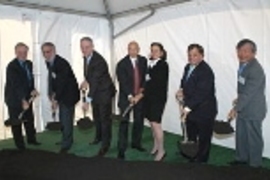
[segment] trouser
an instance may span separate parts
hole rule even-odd
[[[70,149],[72,145],[73,141],[73,124],[75,108],[74,106],[67,106],[61,103],[59,105],[59,116],[60,122],[62,126],[62,137],[61,148],[64,149]]]
[[[199,146],[197,155],[195,157],[198,161],[202,162],[206,162],[208,161],[211,147],[211,142],[213,131],[214,119],[201,119],[196,121],[187,119],[186,126],[187,124],[187,128],[188,140],[191,141],[198,142]]]
[[[102,147],[105,148],[109,147],[111,142],[112,130],[112,121],[111,117],[112,111],[112,102],[108,102],[110,103],[104,104],[92,103],[93,114],[96,131],[95,139],[103,141],[102,142]]]
[[[262,121],[256,120],[246,120],[239,118],[236,121],[236,159],[237,161],[241,161],[249,163],[249,165],[257,167],[262,165],[262,158],[263,148],[264,144],[262,134]]]
[[[23,119],[26,120],[23,124],[26,132],[27,141],[28,143],[35,142],[36,142],[36,131],[34,125],[34,117],[33,113],[32,104],[25,113],[24,112]],[[22,130],[22,125],[11,126],[14,141],[17,148],[20,149],[24,149],[25,147]],[[18,119],[20,112],[21,114],[22,109],[20,108],[18,108],[8,107],[9,116],[11,120],[14,119]]]
[[[134,146],[141,146],[141,143],[144,126],[143,109],[142,102],[138,102],[138,104],[134,106],[133,111],[133,116],[134,118],[132,130],[132,137],[131,144]],[[118,135],[118,147],[119,151],[125,152],[127,148],[128,144],[128,132],[130,117],[130,113],[128,113],[125,117],[123,121],[120,122],[120,125]],[[126,107],[122,107],[120,108],[121,114],[125,111]]]

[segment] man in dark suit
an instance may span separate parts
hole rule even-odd
[[[48,95],[52,105],[52,109],[55,110],[59,107],[59,117],[62,127],[62,137],[61,148],[60,153],[66,153],[71,148],[73,141],[73,125],[75,106],[79,100],[80,96],[78,84],[76,78],[70,65],[68,61],[56,54],[55,45],[49,42],[47,42],[42,45],[42,49],[43,55],[45,59],[48,70]]]
[[[86,98],[86,102],[83,104],[83,108],[85,111],[89,110],[89,104],[92,103],[93,115],[96,128],[96,135],[94,140],[91,144],[98,144],[101,140],[102,146],[98,153],[99,156],[104,156],[109,149],[111,140],[112,128],[112,122],[111,118],[112,108],[112,99],[115,94],[115,87],[110,76],[107,63],[103,57],[99,53],[94,50],[93,42],[91,38],[85,37],[80,40],[81,50],[84,57],[84,75],[85,79],[81,86],[81,90],[89,90],[88,94]]]
[[[116,73],[119,83],[120,94],[119,95],[118,107],[120,108],[121,113],[123,113],[128,105],[136,103],[133,109],[134,120],[133,124],[132,135],[132,141],[131,145],[133,149],[136,149],[140,151],[145,151],[145,149],[141,146],[141,142],[144,124],[143,111],[143,105],[142,100],[137,103],[135,97],[139,94],[144,90],[145,80],[147,65],[147,61],[145,57],[139,55],[139,46],[137,42],[134,41],[129,43],[128,48],[128,55],[121,60],[117,65]],[[128,138],[128,130],[130,114],[128,113],[124,120],[120,123],[118,142],[118,150],[119,148],[118,158],[123,159],[125,158],[125,152],[127,148]]]
[[[184,74],[181,83],[181,88],[177,94],[180,98],[182,96],[184,101],[183,116],[186,121],[188,137],[190,141],[199,142],[199,149],[197,154],[195,158],[190,161],[197,162],[207,162],[209,157],[210,148],[214,122],[217,112],[217,104],[215,94],[215,81],[213,72],[210,66],[203,60],[204,56],[204,51],[203,47],[197,44],[191,44],[188,48],[188,54],[189,64],[185,68]]]
[[[23,43],[18,43],[15,47],[16,58],[9,63],[7,67],[6,74],[5,97],[5,103],[7,104],[9,116],[12,121],[16,121],[23,110],[25,111],[23,118],[25,120],[24,125],[27,137],[28,144],[35,145],[40,145],[36,139],[36,131],[34,125],[34,117],[33,113],[32,104],[28,102],[31,96],[37,96],[38,94],[34,86],[33,66],[31,61],[27,60],[28,46]],[[12,125],[12,132],[16,147],[21,150],[25,150],[25,146],[22,133],[22,125]]]

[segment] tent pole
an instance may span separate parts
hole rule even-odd
[[[154,10],[156,9],[151,9],[151,12],[147,15],[135,22],[126,28],[119,32],[115,35],[114,35],[113,39],[115,39],[127,32],[133,28],[137,26],[148,19],[154,15],[156,11]]]
[[[18,7],[28,8],[31,9],[35,9],[47,11],[62,13],[78,15],[84,16],[95,17],[102,18],[106,18],[106,14],[97,13],[93,12],[82,11],[73,9],[69,9],[60,7],[49,6],[47,5],[43,5],[32,3],[22,2],[18,2],[11,0],[0,0],[0,4],[5,5],[13,6]]]
[[[182,3],[192,1],[190,0],[167,0],[169,1],[162,2],[151,4],[144,6],[128,10],[120,12],[119,12],[112,14],[112,18],[114,19],[123,17],[138,13],[144,12],[147,11],[154,9],[156,10],[161,8],[165,8],[166,7],[175,5],[180,4]]]

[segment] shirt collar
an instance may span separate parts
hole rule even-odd
[[[91,53],[88,57],[84,57],[87,61],[89,63],[93,55],[93,53]]]
[[[56,55],[55,55],[50,59],[49,58],[48,63],[52,66],[53,66],[55,59]]]
[[[25,60],[17,59],[21,66],[22,65],[23,67],[23,64],[27,61]]]
[[[148,64],[151,68],[157,64],[157,62],[161,59],[159,58],[160,59],[150,60],[149,59]]]

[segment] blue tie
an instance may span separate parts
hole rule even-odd
[[[186,78],[186,80],[187,82],[194,69],[194,67],[190,65],[189,68]]]
[[[27,63],[25,62],[24,61],[23,65],[25,72],[26,72],[29,85],[30,86],[31,86],[31,82],[32,78],[31,74],[27,66]]]
[[[239,77],[242,73],[247,64],[245,63],[241,64],[240,65],[238,71],[238,75]]]

